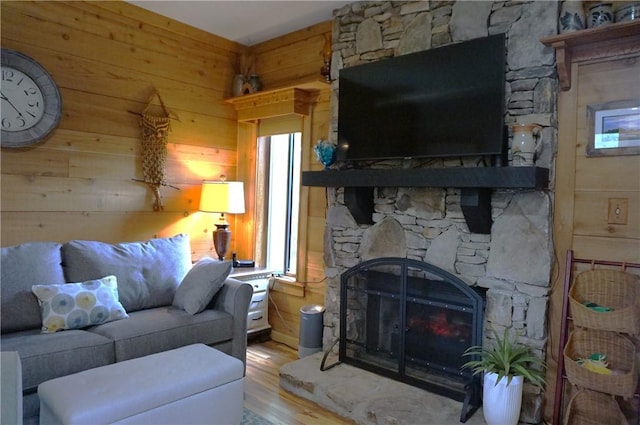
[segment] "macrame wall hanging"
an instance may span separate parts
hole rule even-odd
[[[147,103],[147,105],[140,115],[140,124],[142,131],[142,161],[144,180],[135,179],[133,180],[145,182],[153,191],[155,198],[153,206],[154,211],[162,211],[164,207],[160,190],[161,185],[179,189],[166,183],[165,169],[166,165],[168,135],[171,129],[170,124],[171,119],[177,119],[177,117],[171,115],[160,96],[159,92],[155,90]],[[153,101],[155,97],[159,100],[161,110],[152,112]]]

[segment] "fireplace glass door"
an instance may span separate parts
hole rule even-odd
[[[341,278],[340,335],[340,361],[462,401],[477,403],[479,398],[479,384],[469,370],[461,370],[462,365],[467,359],[462,355],[468,347],[482,344],[482,327],[484,311],[484,298],[482,294],[453,275],[430,264],[402,258],[382,258],[364,262],[344,273]]]
[[[396,374],[400,372],[398,358],[401,348],[401,332],[402,296],[402,268],[397,265],[386,265],[374,266],[353,275],[346,286],[346,299],[347,307],[345,313],[345,343],[343,349],[348,357],[356,359],[381,371]]]

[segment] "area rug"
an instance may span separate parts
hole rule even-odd
[[[241,425],[273,425],[273,423],[266,419],[254,413],[245,407],[243,409],[243,415]]]

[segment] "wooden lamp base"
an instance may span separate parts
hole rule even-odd
[[[231,238],[231,232],[228,228],[228,224],[216,224],[216,231],[213,232],[213,240],[215,249],[217,254],[220,261],[223,261],[226,254],[227,254]]]

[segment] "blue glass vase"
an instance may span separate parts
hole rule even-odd
[[[336,158],[336,146],[333,144],[326,140],[319,140],[313,149],[317,157],[319,162],[323,164],[326,170],[335,162]]]

